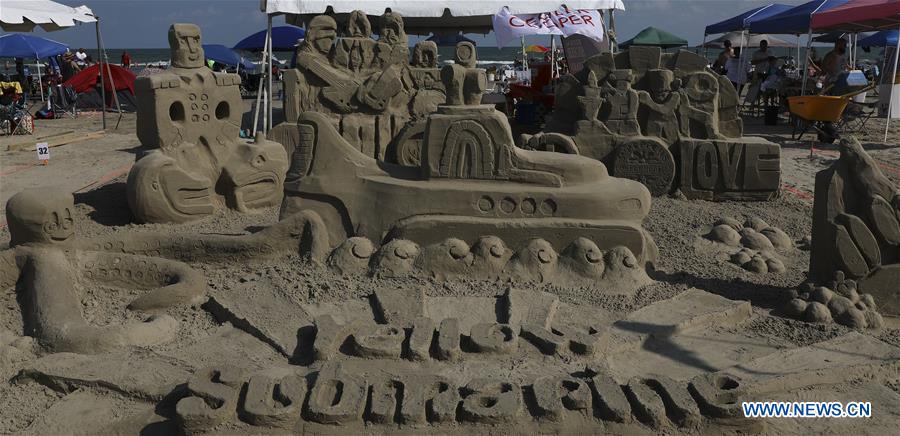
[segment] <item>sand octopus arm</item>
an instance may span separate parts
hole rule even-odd
[[[203,301],[206,287],[206,279],[202,273],[181,262],[158,258],[101,252],[83,252],[80,257],[82,276],[115,285],[142,288],[152,288],[152,290],[131,302],[127,308],[133,310],[154,310],[184,304],[195,304]]]
[[[254,234],[234,236],[222,235],[176,235],[150,232],[144,233],[115,234],[106,237],[80,241],[74,244],[76,248],[92,251],[101,251],[159,257],[187,262],[260,259],[295,252],[307,253],[315,262],[323,262],[330,250],[327,241],[327,232],[324,222],[319,215],[311,211],[303,211],[270,226]]]
[[[126,346],[149,346],[173,340],[179,322],[167,315],[149,318],[146,322],[130,323],[126,325],[97,327],[90,324],[85,320],[81,311],[81,304],[75,290],[71,264],[64,251],[51,248],[35,249],[28,255],[23,267],[22,281],[25,294],[23,308],[26,330],[43,345],[56,352],[98,353]]]

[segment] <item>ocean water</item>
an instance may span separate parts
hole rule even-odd
[[[521,58],[521,49],[517,47],[506,47],[502,48],[490,47],[479,47],[478,52],[479,63],[483,65],[502,64],[512,64],[517,56]],[[128,51],[132,59],[132,63],[137,65],[166,63],[170,57],[170,52],[168,48],[158,49],[132,49]],[[439,47],[439,60],[452,60],[454,47]],[[107,49],[107,55],[111,63],[120,63],[122,49]],[[292,56],[292,52],[283,52],[275,51],[274,58],[289,62]],[[261,59],[259,54],[246,52],[241,53],[254,62]],[[97,51],[85,48],[89,55],[95,59]]]

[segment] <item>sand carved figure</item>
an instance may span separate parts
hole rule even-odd
[[[4,287],[19,283],[23,296],[23,311],[27,334],[35,338],[44,347],[55,352],[97,353],[127,346],[147,346],[166,342],[174,338],[179,323],[169,315],[153,316],[141,323],[100,327],[92,325],[85,320],[81,311],[81,304],[75,284],[83,280],[138,287],[150,290],[132,303],[147,309],[198,302],[204,293],[205,281],[202,275],[180,262],[119,254],[78,250],[68,245],[74,237],[73,202],[71,195],[34,190],[20,192],[8,201],[6,208],[10,229],[12,249],[0,253],[0,278]]]
[[[151,151],[139,159],[128,175],[127,189],[129,205],[136,219],[141,222],[185,222],[208,215],[223,205],[240,211],[272,205],[279,201],[287,160],[283,148],[276,143],[260,139],[252,144],[238,138],[241,114],[240,79],[236,74],[215,73],[205,67],[199,28],[191,24],[173,24],[168,32],[172,55],[172,69],[169,73],[139,78],[136,82],[136,94],[138,102],[137,134],[143,146]]]
[[[462,43],[457,49],[457,62],[440,70],[447,94],[446,102],[427,118],[419,168],[413,168],[377,162],[348,143],[324,114],[313,112],[303,113],[298,120],[299,144],[291,159],[281,217],[285,218],[302,211],[313,211],[324,219],[334,252],[329,263],[342,271],[367,271],[381,275],[405,275],[431,271],[435,276],[467,273],[487,268],[486,278],[502,276],[506,271],[538,280],[552,281],[546,260],[580,237],[592,240],[599,250],[627,249],[630,267],[640,270],[657,255],[655,245],[640,225],[649,208],[649,192],[639,183],[610,177],[602,163],[584,157],[516,149],[506,117],[489,105],[479,104],[485,81],[485,70],[475,68],[474,46]],[[514,251],[526,248],[534,236],[543,238],[547,249],[513,262],[504,245]],[[525,265],[518,274],[512,266],[516,261]],[[484,235],[492,235],[493,239],[479,239]]]
[[[641,127],[641,133],[646,136],[659,137],[670,147],[675,144],[680,134],[678,120],[670,116],[678,111],[681,100],[681,94],[677,92],[680,87],[680,81],[674,80],[674,73],[668,70],[657,69],[646,72],[650,85],[649,91],[638,91],[641,107],[638,114]]]
[[[285,72],[285,122],[275,127],[269,137],[284,145],[290,155],[298,145],[300,132],[297,121],[302,112],[314,111],[325,114],[348,142],[368,156],[410,166],[418,166],[419,158],[417,151],[421,142],[425,116],[434,111],[445,98],[437,62],[437,47],[431,42],[421,42],[416,45],[411,64],[407,37],[400,14],[388,13],[379,18],[379,40],[373,39],[371,25],[365,13],[356,10],[350,14],[344,35],[338,38],[338,25],[332,17],[320,16],[311,19],[307,38],[297,50],[297,68]]]
[[[656,196],[679,190],[689,199],[725,200],[729,199],[768,200],[777,195],[780,187],[780,150],[777,145],[759,138],[743,136],[743,126],[737,110],[738,102],[737,94],[728,80],[708,70],[704,58],[689,52],[663,53],[656,47],[633,47],[624,52],[599,54],[587,60],[583,70],[561,79],[556,91],[557,104],[544,129],[544,135],[551,133],[570,136],[574,145],[557,151],[568,153],[575,152],[600,160],[609,166],[613,175],[640,181]],[[542,149],[546,142],[526,137],[521,142],[525,148]]]
[[[89,324],[81,314],[77,283],[88,287],[95,283],[147,291],[126,305],[129,310],[151,312],[179,305],[198,304],[205,300],[206,280],[202,274],[182,262],[250,262],[299,252],[315,263],[324,263],[329,252],[325,223],[314,212],[302,212],[253,234],[241,236],[207,235],[175,235],[155,232],[119,233],[88,239],[78,238],[74,233],[73,196],[56,191],[26,190],[12,197],[6,207],[11,237],[10,250],[0,252],[0,285],[10,287],[19,283],[25,296],[23,304],[27,332],[49,350],[82,353],[98,353],[125,346],[148,346],[168,341],[174,337],[178,323],[168,315],[152,316],[144,323],[121,326],[96,327]]]
[[[848,288],[857,288],[860,294],[871,294],[883,314],[900,315],[900,288],[896,285],[900,279],[900,190],[885,177],[876,163],[865,151],[854,137],[840,142],[840,158],[829,168],[818,173],[816,177],[810,268],[810,278],[814,283],[826,285],[840,277],[839,283],[833,284],[832,291],[846,280],[853,282]]]

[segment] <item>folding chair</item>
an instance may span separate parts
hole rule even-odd
[[[870,119],[877,114],[877,102],[865,103],[850,102],[844,112],[839,126],[840,132],[845,133],[856,134],[863,130],[863,129]]]
[[[56,85],[51,101],[52,108],[55,118],[61,118],[68,116],[73,119],[77,118],[77,94],[71,86],[67,85]]]

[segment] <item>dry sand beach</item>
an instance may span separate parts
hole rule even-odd
[[[805,362],[798,368],[784,367],[787,379],[807,369],[830,379],[820,385],[799,383],[800,390],[766,396],[773,400],[864,400],[876,403],[875,416],[866,420],[866,434],[891,433],[900,418],[900,382],[896,370],[869,374],[862,370],[880,357],[890,360],[900,357],[900,321],[887,317],[883,328],[857,333],[838,324],[809,324],[778,316],[777,309],[789,299],[788,292],[805,280],[814,175],[836,159],[835,148],[819,144],[810,157],[809,142],[791,141],[788,126],[770,128],[748,118],[747,133],[761,135],[782,145],[783,190],[780,198],[769,202],[710,202],[656,197],[645,225],[659,246],[659,261],[651,276],[657,281],[631,296],[611,296],[576,287],[537,286],[533,289],[558,294],[561,323],[586,321],[607,326],[644,310],[668,312],[675,298],[693,288],[711,296],[709,310],[733,311],[735,302],[750,301],[745,314],[705,322],[704,328],[647,341],[640,348],[623,344],[620,353],[608,355],[605,369],[618,381],[661,371],[678,380],[751,362],[766,365],[765,358],[785,353],[785,362],[791,362],[791,353],[827,353],[828,341],[858,341],[860,355],[835,352],[836,362]],[[310,315],[328,313],[346,321],[369,311],[368,295],[384,289],[421,289],[434,306],[469,311],[467,324],[480,320],[479,301],[504,296],[508,286],[494,282],[464,281],[444,283],[426,279],[372,279],[340,276],[296,256],[261,263],[194,264],[207,275],[210,301],[203,305],[165,310],[182,324],[176,339],[165,345],[92,357],[75,355],[40,355],[24,337],[11,341],[24,328],[14,287],[0,295],[0,332],[4,332],[0,373],[7,382],[0,384],[0,433],[52,434],[69,432],[75,419],[78,434],[115,432],[164,434],[173,429],[165,399],[168,385],[193,368],[220,362],[238,362],[249,370],[286,366],[293,361],[273,346],[273,336],[292,344],[292,339],[269,334],[268,329],[283,323],[308,323]],[[134,225],[126,204],[124,179],[139,143],[134,135],[134,115],[125,115],[117,130],[110,129],[101,138],[52,148],[50,166],[36,166],[34,150],[0,152],[3,202],[20,189],[35,187],[59,187],[76,195],[76,234],[91,237],[121,232],[165,231],[175,234],[248,234],[277,221],[277,207],[246,214],[226,210],[204,220],[182,225]],[[787,270],[784,274],[753,274],[727,261],[728,256],[702,236],[720,216],[759,218],[786,231],[797,247],[781,254]],[[520,380],[547,371],[579,371],[579,361],[550,362],[532,350],[520,357],[467,364],[446,374],[461,381],[472,377],[511,376]],[[140,320],[124,307],[135,291],[105,287],[85,288],[80,300],[86,318],[97,326]],[[889,143],[881,143],[881,120],[874,120],[860,139],[890,180],[900,184],[900,150],[894,141],[900,134],[894,132]],[[777,433],[858,432],[855,420],[781,420],[768,421],[766,429]],[[98,131],[98,113],[84,113],[76,120],[37,121],[38,133],[71,130],[84,134]],[[272,313],[235,314],[251,301],[273,309]],[[617,424],[607,428],[614,432],[651,431],[648,427]],[[251,431],[244,424],[232,423],[218,429],[226,433]],[[19,136],[0,138],[0,148],[29,138]],[[582,422],[569,420],[557,430],[577,431]],[[699,431],[732,431],[710,423]],[[10,234],[0,230],[0,242],[6,246]],[[298,307],[296,311],[285,310],[284,305]],[[822,364],[836,368],[814,369]]]

